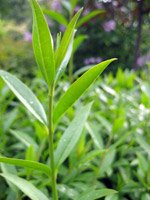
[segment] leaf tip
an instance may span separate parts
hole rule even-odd
[[[118,58],[113,58],[109,60],[112,61],[112,62],[118,60]]]

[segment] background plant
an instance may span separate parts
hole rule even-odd
[[[33,169],[41,172],[48,176],[48,182],[47,184],[51,186],[53,199],[58,199],[57,184],[57,175],[59,172],[59,167],[66,159],[77,144],[79,140],[86,120],[89,114],[91,107],[91,103],[80,108],[75,117],[69,125],[60,139],[54,152],[54,134],[55,126],[58,120],[74,103],[108,65],[116,59],[105,61],[91,68],[72,84],[66,92],[60,99],[53,110],[53,101],[56,81],[57,81],[63,69],[66,65],[64,65],[68,60],[68,50],[73,37],[76,24],[82,10],[79,10],[68,25],[66,30],[62,39],[57,45],[56,51],[54,51],[53,40],[47,24],[40,7],[36,0],[31,0],[31,4],[33,12],[33,44],[36,60],[47,85],[48,107],[47,118],[45,112],[41,104],[31,90],[18,79],[6,71],[1,70],[0,75],[4,81],[13,92],[24,105],[44,126],[46,130],[48,142],[48,161],[50,166],[38,162],[39,157],[35,158],[35,154],[37,150],[38,146],[30,137],[26,137],[34,144],[28,147],[25,160],[1,157],[0,160],[2,162]],[[21,178],[14,173],[9,173],[2,164],[2,169],[3,173],[0,175],[10,183],[10,187],[16,187],[32,199],[48,199],[46,195],[38,189],[29,181],[31,174],[30,170],[26,171],[27,180]],[[75,199],[94,199],[116,193],[116,190],[106,189],[97,190],[94,186],[89,195],[86,191],[79,197],[76,195]],[[20,139],[23,132],[11,130],[10,132],[14,135],[20,135]],[[19,193],[17,195],[20,199]]]

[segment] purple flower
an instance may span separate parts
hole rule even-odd
[[[137,60],[137,62],[136,62],[138,66],[143,66],[145,62],[144,61],[143,57],[139,57]]]
[[[104,31],[107,32],[112,32],[110,31],[115,30],[116,26],[116,22],[114,20],[110,20],[106,22],[103,24]]]
[[[84,10],[82,14],[84,15],[82,16],[84,16],[90,13],[90,9],[88,8]]]
[[[87,58],[84,60],[84,64],[87,65],[100,63],[102,60],[102,58],[98,57],[89,57],[91,58]]]
[[[53,21],[48,18],[47,17],[47,22],[49,27],[52,27],[53,25]]]
[[[30,32],[26,31],[25,33],[24,31],[23,39],[28,42],[31,42],[32,40],[32,34]]]
[[[60,4],[59,0],[53,0],[52,5],[51,3],[51,7],[53,10],[60,11],[61,9],[61,2]]]
[[[137,62],[136,62],[138,66],[143,66],[145,64],[150,62],[150,52],[146,53],[148,54],[138,57]]]
[[[119,4],[116,0],[114,1],[112,1],[112,5],[115,7],[117,7]]]
[[[103,7],[102,3],[98,2],[96,2],[95,5],[97,9],[102,9]]]

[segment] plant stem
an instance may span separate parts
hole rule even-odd
[[[49,149],[50,163],[51,173],[51,177],[52,181],[51,182],[52,192],[53,200],[58,200],[57,188],[56,184],[57,174],[55,169],[54,154],[54,150],[53,137],[54,133],[53,124],[53,98],[54,90],[54,86],[52,85],[49,92],[49,101],[48,118],[48,122],[49,138],[48,136],[49,144]]]

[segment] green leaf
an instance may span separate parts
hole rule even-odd
[[[99,190],[88,188],[90,189],[86,190],[83,194],[82,192],[79,196],[76,196],[78,197],[74,199],[77,200],[94,200],[100,198],[105,197],[109,195],[111,195],[117,193],[117,191],[110,189],[99,189]]]
[[[41,122],[46,125],[47,124],[47,120],[45,112],[41,104],[34,94],[33,93],[27,86],[14,76],[9,73],[2,70],[0,70],[0,75],[5,82],[11,90],[18,98],[31,113]]]
[[[105,154],[107,151],[108,150],[105,149],[101,150],[93,150],[88,153],[87,152],[85,156],[82,156],[84,157],[80,159],[82,160],[79,161],[79,166],[84,165],[89,162],[96,157],[99,156],[99,157]]]
[[[101,176],[111,168],[115,158],[116,154],[116,150],[114,149],[109,149],[106,153],[106,155],[104,157],[102,163],[101,161],[101,165],[100,168],[99,173]]]
[[[84,40],[88,38],[87,37],[86,35],[81,35],[81,34],[74,39],[73,48],[73,53],[76,51]]]
[[[85,16],[84,16],[79,20],[77,24],[77,28],[81,26],[85,23],[87,22],[96,16],[105,12],[104,10],[95,10],[91,12]]]
[[[73,33],[72,38],[68,47],[68,49],[64,58],[60,66],[57,71],[55,81],[56,83],[60,77],[65,70],[67,66],[70,59],[72,53],[73,45],[74,37],[76,30],[74,30],[74,35]]]
[[[59,101],[54,110],[54,122],[56,122],[68,109],[70,107],[74,104],[85,91],[96,79],[104,70],[112,61],[116,60],[116,58],[108,60],[96,65],[83,74],[80,78],[75,81],[69,88]]]
[[[22,143],[27,147],[31,146],[29,145],[35,146],[33,147],[37,150],[39,148],[38,144],[34,141],[32,137],[30,137],[30,135],[26,133],[20,131],[14,130],[10,130],[10,133],[14,136]]]
[[[71,16],[72,12],[72,6],[69,1],[63,0],[65,1],[61,1],[62,6],[68,11]]]
[[[72,9],[73,10],[74,9],[78,2],[78,0],[72,0],[70,1]]]
[[[26,195],[33,200],[50,200],[44,195],[46,194],[44,194],[32,184],[28,181],[27,181],[24,179],[14,175],[8,173],[6,174],[0,174],[1,176],[15,185]]]
[[[108,134],[110,134],[112,130],[112,124],[104,117],[100,114],[101,115],[97,115],[96,118],[101,124],[108,132]]]
[[[102,149],[103,147],[103,145],[102,140],[100,136],[99,131],[96,130],[96,131],[92,129],[91,125],[88,123],[86,123],[86,126],[85,126],[87,130],[91,136],[95,145],[98,149]]]
[[[89,104],[79,109],[75,117],[72,122],[71,122],[69,126],[65,131],[58,144],[57,148],[55,152],[55,164],[57,168],[69,155],[77,143],[80,137],[85,123],[89,114],[92,104],[92,103]]]
[[[33,14],[33,46],[36,60],[39,67],[45,80],[49,86],[51,85],[54,79],[55,73],[54,50],[53,52],[53,42],[52,37],[50,32],[46,21],[42,11],[39,5],[36,0],[30,0],[32,8]]]
[[[78,19],[82,11],[82,9],[80,9],[72,19],[68,25],[64,34],[61,42],[60,45],[57,50],[55,55],[56,63],[56,69],[59,68],[62,62],[63,61],[69,46],[71,41],[73,37],[75,27]]]
[[[40,171],[49,176],[50,176],[51,172],[49,167],[46,165],[38,162],[26,160],[18,159],[4,157],[0,157],[0,162],[9,164],[21,167],[29,168],[35,170]]]
[[[88,66],[84,66],[79,69],[73,74],[74,78],[75,79],[76,79],[81,75],[87,71],[95,65],[86,65]]]
[[[1,173],[6,173],[4,174],[9,173],[16,175],[17,175],[17,171],[15,166],[4,163],[0,163],[1,171]],[[16,195],[17,197],[18,189],[15,185],[10,182],[6,180],[7,183],[11,189],[12,190],[16,193]]]
[[[57,32],[56,43],[56,50],[57,50],[60,44],[62,36],[62,33],[60,31],[58,34]]]
[[[68,22],[67,20],[62,14],[55,11],[45,9],[43,10],[44,14],[45,14],[49,16],[60,24],[66,26],[67,26]]]
[[[150,157],[150,144],[147,143],[147,142],[142,135],[137,134],[135,138],[135,139],[140,146],[146,151],[144,152],[148,152],[147,153]]]

